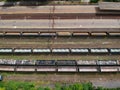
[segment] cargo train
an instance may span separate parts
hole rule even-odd
[[[44,37],[54,37],[59,36],[57,37],[61,36],[59,37],[64,36],[70,36],[77,37],[78,36],[85,37],[83,36],[87,37],[85,36],[92,37],[96,36],[97,38],[97,36],[100,37],[98,36],[102,37],[106,36],[107,37],[115,37],[113,36],[117,37],[115,36],[120,37],[120,32],[114,32],[116,31],[111,32],[113,31],[109,32],[101,32],[103,31],[99,32],[98,31],[88,32],[79,32],[81,31],[75,32],[71,32],[67,31],[61,32],[22,32],[18,31],[20,32],[17,32],[13,31],[15,32],[11,31],[12,32],[9,31],[7,32],[0,32],[0,36],[7,36],[5,37],[9,36],[14,37],[12,36],[17,36],[21,37],[19,36],[25,37],[29,36]]]
[[[100,72],[120,72],[120,60],[4,60],[0,59],[0,71],[3,71],[8,72],[6,71],[13,72],[59,72],[57,73],[66,72],[75,72],[73,73],[82,72],[97,72],[95,73]]]
[[[0,48],[0,54],[120,54],[120,48]]]

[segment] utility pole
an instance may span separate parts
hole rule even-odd
[[[54,30],[55,22],[55,1],[53,0],[53,4],[52,15],[52,30]],[[52,44],[54,44],[54,41],[55,37],[53,35],[52,37]]]
[[[53,4],[51,8],[50,9],[49,22],[49,26],[48,33],[50,33],[50,29],[54,30],[55,20],[53,19],[55,19],[54,15],[55,11],[55,1],[53,0]],[[48,38],[48,48],[52,47],[50,45],[50,38]],[[55,39],[53,35],[52,36],[52,44],[54,44],[54,39]]]
[[[55,1],[53,0],[53,4],[52,13],[52,30],[54,30],[54,24],[55,24],[54,20],[55,18],[54,19],[55,7]]]

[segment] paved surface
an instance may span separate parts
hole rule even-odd
[[[80,19],[65,20],[61,20],[57,19],[58,20],[54,20],[54,28],[118,28],[119,30],[120,26],[120,20],[110,19],[106,19],[104,20],[100,19],[102,20],[94,19],[88,19],[84,20],[86,19],[82,19],[78,20]],[[1,20],[0,23],[0,28],[52,28],[53,21],[51,20]]]
[[[15,6],[13,7],[0,7],[0,14],[4,14],[4,13],[8,14],[17,13],[32,13],[30,12],[35,13],[48,13],[53,12],[53,7],[54,6],[36,6],[38,7],[34,6],[33,7],[31,6],[26,7],[24,6]],[[74,6],[70,6],[66,5],[68,6],[57,6],[55,7],[55,11],[54,12],[56,13],[95,13],[96,11],[97,6],[93,6],[95,5],[91,6],[92,5],[83,6],[76,5]]]
[[[111,14],[109,13],[113,14],[113,12],[109,11],[104,11],[106,12],[102,11],[99,11],[99,9],[98,5],[62,5],[64,6],[60,5],[59,6],[57,5],[56,4],[54,11],[54,13],[105,13],[103,14],[107,13]],[[13,6],[9,7],[0,7],[0,14],[11,14],[26,13],[49,13],[53,12],[53,8],[55,7],[52,6]],[[120,12],[118,11],[114,11],[114,13],[119,14],[120,14]]]

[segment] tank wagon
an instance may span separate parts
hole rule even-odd
[[[53,48],[52,51],[52,53],[57,54],[66,54],[70,53],[70,49],[68,48]]]
[[[13,53],[18,54],[23,54],[32,53],[32,49],[30,48],[14,48],[13,51]]]
[[[0,48],[0,54],[120,54],[120,48]]]
[[[88,48],[71,48],[70,50],[72,54],[89,54],[89,52],[90,52]]]
[[[60,73],[64,72],[67,73],[72,72],[76,73],[89,72],[102,72],[100,73],[105,72],[120,72],[120,60],[10,60],[0,59],[0,71],[18,72],[56,72]]]
[[[108,54],[109,53],[109,49],[105,48],[91,48],[90,50],[91,54]]]
[[[15,51],[11,48],[0,48],[0,54],[4,54],[13,53]]]
[[[33,49],[32,50],[32,51],[34,54],[39,53],[37,54],[42,53],[47,53],[45,54],[51,53],[51,49],[45,48],[35,48]]]

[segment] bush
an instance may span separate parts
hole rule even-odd
[[[47,87],[43,87],[35,88],[35,85],[33,83],[27,82],[21,82],[10,81],[6,82],[0,82],[0,90],[116,90],[120,90],[120,88],[110,88],[112,89],[107,88],[99,87],[96,89],[93,87],[92,83],[82,83],[84,84],[76,83],[71,85],[65,84],[64,85],[56,84],[54,88]]]

